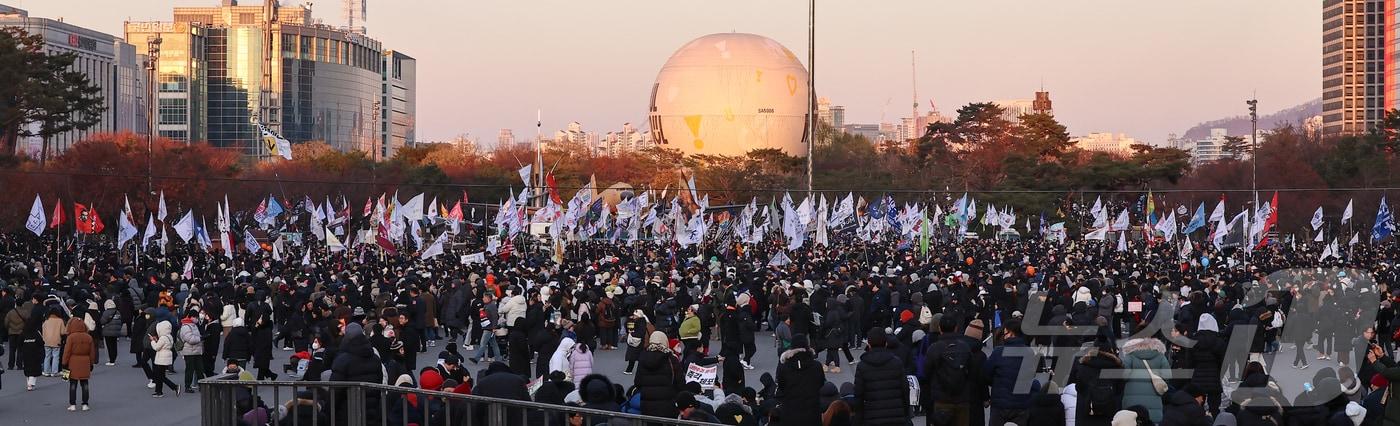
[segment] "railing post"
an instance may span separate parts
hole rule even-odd
[[[346,418],[342,420],[342,424],[350,426],[365,426],[366,422],[366,414],[367,410],[365,398],[365,389],[361,386],[351,386],[347,388],[348,396],[346,403]]]
[[[506,416],[505,414],[506,404],[487,404],[488,416],[488,424],[493,425],[502,425],[506,424]]]

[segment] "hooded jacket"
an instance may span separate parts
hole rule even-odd
[[[903,363],[890,349],[878,348],[862,354],[855,373],[854,391],[856,399],[854,411],[860,425],[908,424],[909,416],[909,384],[905,374]]]
[[[805,425],[820,424],[820,417],[825,408],[820,406],[820,389],[826,380],[820,364],[809,350],[802,348],[794,348],[786,351],[781,354],[777,371],[778,398],[783,408],[781,425]]]
[[[67,326],[67,338],[62,355],[61,364],[67,367],[70,373],[69,380],[88,380],[91,375],[91,368],[96,359],[96,349],[93,341],[84,322],[77,318],[71,318]]]
[[[1157,394],[1149,375],[1148,368],[1160,378],[1172,367],[1165,356],[1165,345],[1159,340],[1150,337],[1128,340],[1122,348],[1124,368],[1128,372],[1123,389],[1122,407],[1142,406],[1147,409],[1150,420],[1155,423],[1162,420],[1162,395]]]
[[[174,343],[170,323],[165,321],[160,321],[155,324],[156,332],[156,338],[151,347],[154,353],[153,361],[155,365],[168,366],[172,365],[174,361],[174,354],[173,347]]]
[[[1227,343],[1219,334],[1218,323],[1211,314],[1200,314],[1197,328],[1197,332],[1194,338],[1196,344],[1188,350],[1189,367],[1193,369],[1191,383],[1208,393],[1219,393],[1223,392],[1220,380],[1221,363],[1227,348]]]
[[[346,334],[341,343],[339,352],[334,358],[331,368],[331,381],[377,383],[382,384],[386,383],[380,357],[376,355],[362,329],[357,323],[346,326]]]
[[[667,351],[646,350],[639,355],[638,368],[634,383],[641,396],[641,414],[669,418],[676,418],[678,411],[675,404],[676,393],[683,383],[683,373],[679,367],[679,361]]]
[[[1181,390],[1176,390],[1168,393],[1165,398],[1166,404],[1163,410],[1162,420],[1158,424],[1162,426],[1211,426],[1210,418],[1206,414],[1203,406],[1196,401],[1190,394]]]

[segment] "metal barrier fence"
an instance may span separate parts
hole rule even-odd
[[[238,426],[243,424],[285,426],[372,426],[527,425],[572,425],[576,416],[582,425],[706,425],[706,423],[542,403],[485,397],[369,383],[304,381],[240,381],[226,374],[199,381],[201,424],[205,426]]]

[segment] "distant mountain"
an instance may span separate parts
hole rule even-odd
[[[1321,114],[1321,99],[1319,98],[1300,105],[1288,108],[1269,115],[1261,116],[1258,121],[1259,128],[1265,130],[1272,129],[1281,124],[1288,124],[1299,125],[1306,119]],[[1181,137],[1194,140],[1208,137],[1211,128],[1226,128],[1229,135],[1249,135],[1251,125],[1248,115],[1243,115],[1205,122],[1188,129]]]

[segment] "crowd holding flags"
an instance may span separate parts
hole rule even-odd
[[[540,191],[541,207],[529,207],[529,187],[500,201],[486,231],[497,239],[490,252],[500,256],[537,235],[530,224],[546,224],[557,257],[562,254],[563,242],[596,239],[625,244],[641,240],[670,241],[673,248],[706,245],[758,244],[775,238],[788,251],[810,244],[827,244],[832,233],[841,232],[866,241],[893,241],[924,256],[940,241],[963,238],[975,222],[985,232],[1016,233],[1019,216],[1014,208],[984,201],[980,217],[977,200],[966,192],[946,206],[937,202],[898,203],[890,193],[870,199],[851,193],[828,198],[828,194],[779,194],[765,207],[755,197],[744,204],[710,210],[709,196],[696,189],[693,175],[681,180],[682,191],[640,190],[611,204],[604,201],[593,178],[565,203],[551,174]],[[328,196],[320,203],[305,195],[298,204],[283,204],[287,198],[268,195],[244,211],[248,219],[235,226],[227,196],[215,205],[216,226],[212,235],[190,207],[171,225],[180,243],[191,244],[208,251],[220,251],[230,258],[237,247],[254,252],[268,249],[280,257],[284,250],[281,232],[290,228],[307,232],[335,252],[377,248],[391,255],[405,250],[426,259],[447,253],[466,220],[463,210],[467,194],[456,202],[421,193],[401,201],[398,192],[367,198],[362,221],[353,221],[349,203],[342,196],[337,206]],[[1205,231],[1196,241],[1253,251],[1275,242],[1280,210],[1277,192],[1268,203],[1230,215],[1223,194],[1208,216],[1204,201],[1198,204],[1187,220],[1188,205],[1170,209],[1150,190],[1134,205],[1109,205],[1097,196],[1082,226],[1082,240],[1107,240],[1113,235],[1118,250],[1131,250],[1128,232],[1141,232],[1146,244],[1173,243],[1180,237],[1183,254],[1193,245],[1189,234]],[[167,244],[167,205],[162,191],[156,206],[141,224],[126,201],[118,217],[117,242],[120,248],[135,239],[140,250],[157,241],[162,250]],[[1063,243],[1070,240],[1063,209],[1056,217],[1025,215],[1025,238],[1037,233],[1044,239]],[[24,227],[37,236],[66,222],[62,201],[56,202],[50,214],[37,194]],[[97,211],[81,203],[73,203],[74,230],[80,235],[102,234],[104,228]],[[1383,196],[1371,232],[1371,241],[1381,241],[1395,233],[1393,213]],[[1324,208],[1318,206],[1308,224],[1320,244],[1327,229]],[[1341,256],[1340,236],[1333,236],[1324,257]],[[1353,203],[1349,201],[1339,220],[1344,226],[1353,218]],[[531,170],[528,165],[520,170],[527,185]],[[1359,234],[1353,233],[1347,247],[1359,243]],[[258,243],[261,237],[272,245]]]

